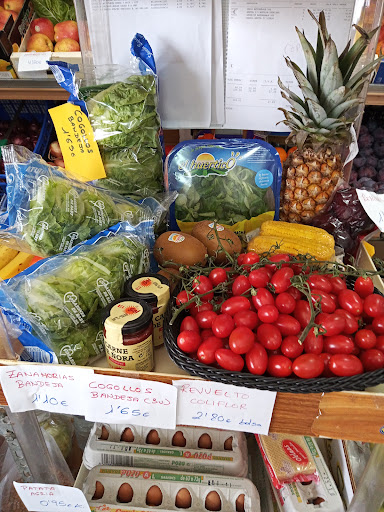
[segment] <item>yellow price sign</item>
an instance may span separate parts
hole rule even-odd
[[[48,110],[50,114],[56,130],[66,169],[78,179],[85,182],[107,177],[105,171],[99,149],[94,137],[94,133],[88,118],[86,114],[77,106],[70,103],[66,103]]]

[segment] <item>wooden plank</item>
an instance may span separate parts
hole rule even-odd
[[[57,85],[52,84],[48,87],[35,87],[31,86],[27,87],[20,87],[20,85],[14,85],[15,82],[22,82],[22,80],[10,80],[0,82],[0,100],[51,100],[58,100],[65,101],[69,98],[69,93]]]

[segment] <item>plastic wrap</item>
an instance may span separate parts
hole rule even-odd
[[[0,507],[2,512],[27,512],[27,510],[20,499],[13,485],[13,481],[21,481],[20,476],[13,458],[4,437],[0,436],[0,462],[1,466],[0,471]]]
[[[66,415],[62,415],[51,413],[44,411],[37,411],[37,418],[40,425],[44,430],[52,436],[64,457],[67,458],[70,454],[72,447],[72,441],[74,430],[73,417]]]
[[[134,227],[124,222],[113,231],[106,231],[87,242],[76,246],[71,252],[59,255],[40,261],[22,273],[5,283],[0,283],[0,303],[8,319],[27,333],[31,333],[54,351],[60,363],[71,364],[86,364],[90,356],[100,353],[103,349],[101,323],[99,313],[108,303],[119,298],[122,294],[125,281],[133,275],[148,271],[149,263],[149,247],[153,241],[153,221],[145,221]]]

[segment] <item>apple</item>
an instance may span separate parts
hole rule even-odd
[[[53,44],[49,38],[45,35],[40,33],[31,36],[27,44],[27,52],[52,52],[53,50]]]
[[[46,35],[51,41],[54,41],[54,26],[52,22],[48,19],[44,18],[38,18],[34,20],[33,20],[31,24],[31,35],[39,33]]]
[[[68,21],[61,22],[55,25],[54,30],[55,35],[54,38],[57,43],[63,39],[71,39],[79,42],[79,35],[78,33],[77,22],[68,20]]]
[[[5,0],[4,3],[4,8],[9,11],[14,11],[18,14],[21,10],[23,6],[24,2],[24,0]]]
[[[15,21],[17,17],[17,13],[15,13],[12,11],[1,10],[0,13],[0,30],[2,30],[6,24],[10,16],[12,16]]]
[[[80,47],[78,42],[74,40],[69,38],[65,38],[56,43],[54,51],[57,52],[75,52],[80,51]]]

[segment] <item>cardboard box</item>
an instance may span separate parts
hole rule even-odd
[[[10,57],[13,52],[17,51],[23,38],[27,32],[34,15],[33,7],[31,0],[25,0],[24,4],[15,22],[13,21],[12,17],[9,18],[3,30],[0,30],[0,59],[9,62]]]

